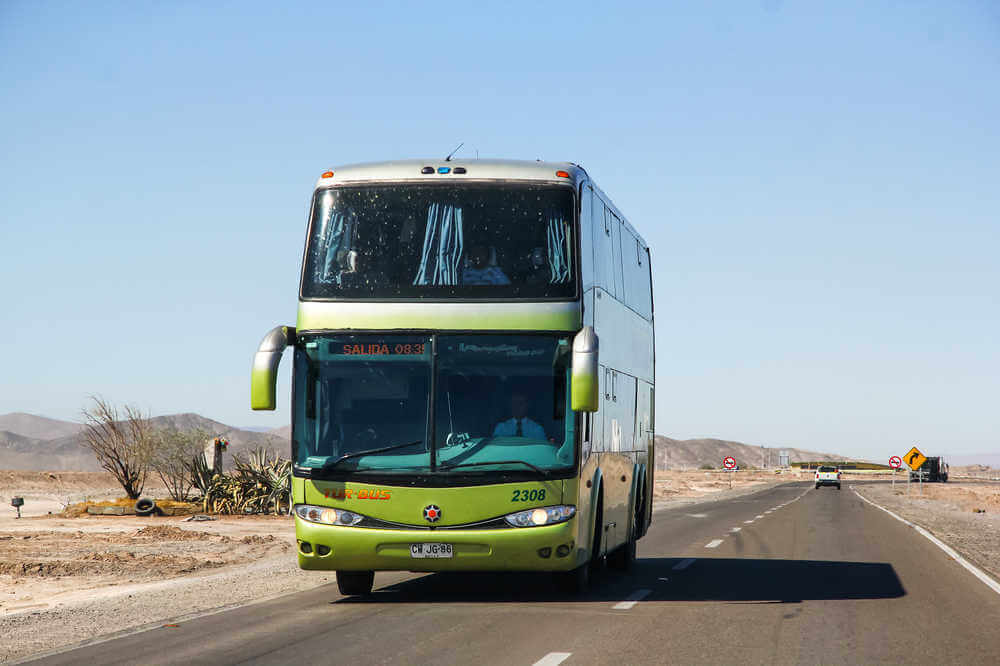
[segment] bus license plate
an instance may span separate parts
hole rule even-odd
[[[410,545],[411,558],[453,558],[453,545],[445,543],[418,543]]]

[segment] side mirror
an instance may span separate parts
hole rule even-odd
[[[294,345],[296,328],[287,326],[279,326],[271,330],[261,342],[255,355],[252,369],[251,384],[251,409],[256,410],[274,410],[276,405],[276,387],[277,371],[283,351],[288,345]]]
[[[574,411],[591,412],[597,411],[599,407],[599,347],[598,336],[592,326],[586,326],[574,337],[572,353],[571,386],[571,407]]]

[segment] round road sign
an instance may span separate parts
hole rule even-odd
[[[889,466],[894,469],[900,468],[902,464],[902,459],[898,456],[892,456],[889,460]]]
[[[726,469],[731,470],[736,468],[736,460],[732,456],[728,456],[724,458],[723,464]]]

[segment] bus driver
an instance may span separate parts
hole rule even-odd
[[[527,417],[528,399],[523,393],[514,392],[511,396],[510,418],[497,424],[492,436],[508,436],[523,437],[545,441],[546,437],[543,427],[538,423]]]

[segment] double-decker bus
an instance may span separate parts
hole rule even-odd
[[[251,408],[274,410],[276,370],[285,347],[292,347],[292,501],[301,569],[334,570],[342,594],[368,594],[376,571],[551,571],[569,591],[586,589],[592,569],[604,562],[627,569],[635,559],[636,543],[650,525],[654,462],[654,344],[650,254],[646,243],[583,169],[575,164],[500,160],[410,160],[345,166],[323,173],[314,189],[303,261],[296,326],[277,326],[264,337],[253,362]]]

